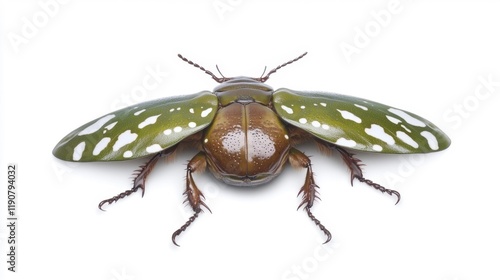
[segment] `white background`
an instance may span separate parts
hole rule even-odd
[[[500,77],[500,4],[489,1],[256,1],[238,0],[178,1],[1,1],[1,166],[1,214],[6,215],[6,171],[8,162],[18,164],[17,194],[18,242],[16,274],[6,270],[7,221],[2,217],[0,270],[2,279],[420,279],[427,280],[500,279],[500,185],[497,180],[499,155],[498,136]],[[307,57],[275,73],[267,83],[274,87],[337,92],[378,101],[422,115],[443,129],[453,141],[445,152],[416,156],[357,153],[366,165],[364,176],[402,193],[402,201],[394,207],[395,199],[357,182],[350,187],[348,170],[338,158],[322,155],[312,146],[299,147],[312,157],[316,181],[321,188],[321,199],[312,210],[334,235],[330,244],[321,245],[325,237],[303,211],[295,211],[300,201],[296,196],[306,173],[288,168],[268,185],[254,189],[240,189],[219,183],[209,173],[195,176],[214,214],[205,213],[177,239],[181,247],[174,247],[169,237],[192,213],[182,205],[185,165],[196,151],[184,151],[168,164],[159,163],[149,179],[144,199],[136,194],[107,208],[107,212],[97,210],[97,202],[130,188],[130,175],[143,161],[73,164],[60,161],[51,156],[52,147],[67,133],[86,122],[123,106],[156,98],[194,93],[217,86],[210,77],[175,57],[179,52],[214,72],[217,63],[225,76],[260,76],[264,67],[271,68],[308,51]],[[151,71],[160,71],[154,86],[147,91],[140,87]]]

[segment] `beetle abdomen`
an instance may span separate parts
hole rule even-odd
[[[288,151],[290,147],[287,130],[281,121],[271,109],[259,103],[251,103],[245,104],[233,103],[218,110],[212,125],[207,130],[204,140],[204,147],[207,157],[209,168],[216,177],[231,185],[239,185],[250,186],[265,183],[278,175],[287,158]]]

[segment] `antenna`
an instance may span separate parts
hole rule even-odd
[[[218,77],[210,71],[205,69],[205,68],[194,62],[184,57],[180,54],[178,54],[178,57],[189,64],[201,70],[205,73],[212,77],[213,79],[219,83],[225,82],[230,80],[234,78],[230,78],[224,77],[220,70],[218,66],[216,64],[216,68],[222,77]],[[306,52],[301,55],[287,62],[282,64],[271,70],[264,76],[267,67],[264,68],[264,71],[260,78],[251,78],[255,80],[263,83],[267,81],[271,75],[278,71],[280,69],[292,63],[297,61],[303,57],[308,53]]]
[[[308,53],[306,52],[296,58],[280,65],[273,69],[268,72],[266,76],[259,78],[258,80],[262,82],[265,82],[269,79],[270,75],[276,72],[283,67],[288,65],[300,59],[306,55]]]
[[[182,59],[182,60],[195,67],[198,68],[203,71],[207,74],[210,75],[213,79],[219,83],[225,82],[226,81],[230,79],[228,78],[222,77],[218,77],[210,71],[205,69],[205,68],[196,63],[193,62],[184,57],[180,54],[178,54],[178,57]],[[215,67],[218,69],[218,66]],[[220,74],[220,71],[219,72]]]

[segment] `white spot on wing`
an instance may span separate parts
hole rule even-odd
[[[105,127],[107,130],[111,130],[117,123],[117,122],[118,121],[114,122]]]
[[[387,119],[393,123],[396,124],[398,124],[402,121],[394,117],[387,115],[386,114]]]
[[[79,136],[83,135],[87,135],[95,132],[99,130],[104,124],[116,116],[113,114],[109,115],[107,115],[101,118],[78,133]]]
[[[391,108],[387,110],[393,113],[404,119],[407,123],[420,127],[424,127],[427,126],[423,122],[419,120],[414,117],[410,116],[409,114],[405,112],[394,108]]]
[[[328,130],[330,128],[329,125],[326,124],[322,124],[321,127],[326,130]]]
[[[420,134],[424,137],[425,137],[428,143],[429,147],[433,150],[437,150],[439,147],[438,142],[435,136],[429,132],[427,131],[422,131]]]
[[[315,120],[314,122],[313,120],[311,124],[315,127],[320,127],[321,124],[317,121]]]
[[[372,146],[372,148],[374,151],[378,151],[379,152],[383,150],[383,148],[379,145],[376,144]]]
[[[328,105],[326,103],[322,102],[320,104],[321,106],[325,107]]]
[[[337,109],[337,111],[339,111],[344,119],[349,120],[351,120],[357,123],[361,123],[361,119],[352,113],[348,111]]]
[[[124,146],[131,143],[136,140],[136,139],[138,136],[139,135],[135,133],[131,133],[131,130],[127,130],[119,135],[117,140],[114,144],[113,147],[113,151],[117,151]]]
[[[95,156],[99,155],[101,151],[105,149],[111,140],[111,138],[107,137],[105,137],[98,142],[93,151],[93,155]]]
[[[196,127],[196,123],[194,122],[189,122],[188,126],[191,128],[195,128]]]
[[[290,108],[284,105],[281,105],[281,108],[289,114],[293,114],[293,109]]]
[[[366,107],[358,104],[354,104],[355,106],[363,110],[367,111],[369,109]]]
[[[174,128],[173,131],[177,133],[182,131],[182,127],[178,126]]]
[[[303,124],[307,123],[307,119],[305,118],[300,118],[299,121],[299,123]]]
[[[305,106],[303,105],[300,106],[301,109],[305,109]]]
[[[157,119],[161,114],[153,116],[147,118],[137,126],[139,127],[137,128],[141,129],[148,125],[156,123]]]
[[[413,140],[409,135],[404,132],[400,131],[397,131],[395,135],[405,143],[413,147],[414,148],[418,148],[418,143]]]
[[[192,108],[190,108],[189,111],[190,113],[194,113],[194,109]]]
[[[152,145],[147,147],[146,150],[149,153],[155,153],[160,151],[163,150],[161,146],[158,144],[154,144]]]
[[[350,140],[343,138],[339,138],[335,143],[341,146],[348,147],[355,147],[357,143],[353,140],[348,139]]]
[[[393,137],[386,133],[382,127],[378,125],[372,123],[370,128],[365,128],[365,132],[369,135],[382,141],[383,141],[389,145],[394,145],[395,143],[395,141]]]
[[[135,116],[137,116],[144,112],[146,109],[141,109],[143,110],[140,110],[134,113]]]
[[[126,151],[123,153],[123,157],[128,158],[132,157],[133,156],[133,152],[129,150],[127,151]]]
[[[73,155],[73,161],[78,161],[80,160],[85,149],[86,144],[83,140],[83,142],[81,142],[74,148]]]
[[[203,110],[201,113],[201,117],[203,117],[203,118],[207,116],[211,113],[213,109],[211,108],[210,108]]]
[[[170,129],[168,129],[163,132],[165,135],[170,135],[172,132],[172,130]]]
[[[403,127],[407,132],[411,133],[411,130],[407,128],[407,127],[402,124],[401,123],[401,127]]]

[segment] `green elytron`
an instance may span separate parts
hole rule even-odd
[[[230,185],[253,186],[268,182],[279,174],[287,161],[293,166],[305,168],[307,172],[304,184],[300,190],[302,201],[298,208],[303,206],[309,216],[327,236],[326,242],[330,241],[331,234],[310,211],[318,195],[309,157],[295,148],[297,144],[310,141],[315,142],[321,147],[338,152],[351,171],[351,183],[356,179],[383,192],[396,196],[399,203],[400,194],[364,178],[360,167],[362,162],[347,150],[354,150],[385,153],[426,153],[444,150],[451,144],[450,139],[437,127],[425,119],[409,112],[365,99],[330,93],[293,91],[288,89],[273,89],[264,83],[277,70],[303,57],[305,53],[295,59],[281,65],[259,78],[239,77],[229,78],[216,76],[211,72],[179,55],[181,59],[202,70],[220,83],[213,92],[203,91],[197,94],[149,101],[115,111],[81,126],[62,139],[52,151],[57,158],[68,161],[116,161],[146,157],[151,158],[136,172],[132,188],[100,203],[99,209],[106,203],[110,204],[141,189],[144,195],[146,178],[160,157],[167,157],[181,146],[194,147],[200,151],[187,164],[185,196],[195,213],[183,226],[173,233],[172,240],[176,246],[175,238],[197,218],[203,207],[210,210],[203,200],[203,195],[194,182],[192,172],[205,170],[207,166],[215,177]]]

